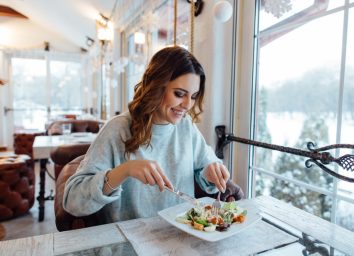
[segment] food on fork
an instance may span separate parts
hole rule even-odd
[[[245,220],[248,211],[238,206],[235,201],[224,203],[223,205],[216,215],[212,212],[212,205],[209,204],[205,205],[199,205],[193,208],[192,208],[183,215],[176,218],[176,221],[182,223],[190,225],[194,228],[198,230],[207,232],[220,231],[225,231],[234,223],[243,223]]]

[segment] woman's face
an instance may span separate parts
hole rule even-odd
[[[168,83],[164,97],[162,103],[154,114],[153,121],[156,124],[166,124],[170,123],[175,124],[179,122],[183,117],[193,106],[196,98],[199,91],[200,81],[200,76],[192,73],[190,73],[181,76],[172,81]]]

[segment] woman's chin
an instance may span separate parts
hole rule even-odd
[[[169,123],[174,124],[176,124],[180,122],[182,118],[183,117],[178,117],[174,116],[176,117],[170,118]]]

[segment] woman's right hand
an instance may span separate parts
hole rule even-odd
[[[126,172],[127,176],[133,177],[141,181],[142,183],[152,185],[150,186],[158,185],[160,190],[163,191],[165,186],[170,187],[168,188],[173,189],[173,185],[165,174],[163,170],[156,161],[148,160],[130,160],[119,166]]]

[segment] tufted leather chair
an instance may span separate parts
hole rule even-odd
[[[54,162],[55,178],[56,179],[58,178],[59,174],[64,166],[71,161],[77,157],[86,154],[87,151],[90,145],[91,144],[83,144],[63,145],[56,148],[50,152],[50,156],[53,162]]]
[[[103,122],[95,120],[77,120],[71,119],[69,120],[61,120],[52,122],[48,127],[46,131],[47,135],[60,135],[62,134],[62,130],[61,125],[67,123],[73,124],[71,128],[73,133],[78,132],[87,132],[98,133],[100,126]]]
[[[40,135],[44,135],[46,133],[40,132],[42,133],[14,133],[13,136],[14,141],[13,143],[14,153],[17,154],[24,154],[29,156],[30,158],[29,162],[32,168],[34,168],[33,151],[33,144],[36,136]]]
[[[12,157],[0,158],[0,221],[10,219],[21,215],[27,212],[34,205],[35,181],[35,173],[29,161],[30,157],[26,155],[16,155]]]
[[[56,192],[54,202],[54,206],[56,222],[56,226],[59,231],[63,231],[93,226],[107,224],[108,220],[105,214],[105,208],[103,208],[97,212],[88,216],[80,217],[76,217],[70,214],[64,210],[62,206],[65,184],[69,177],[73,175],[76,171],[78,167],[84,156],[79,156],[64,166],[57,179],[56,184]],[[232,201],[242,199],[244,196],[242,189],[238,185],[234,184],[230,179],[227,184],[226,192],[221,195],[221,201]],[[199,188],[196,182],[195,184],[195,194],[196,198],[207,196],[216,198],[217,194],[211,195],[207,194]]]

